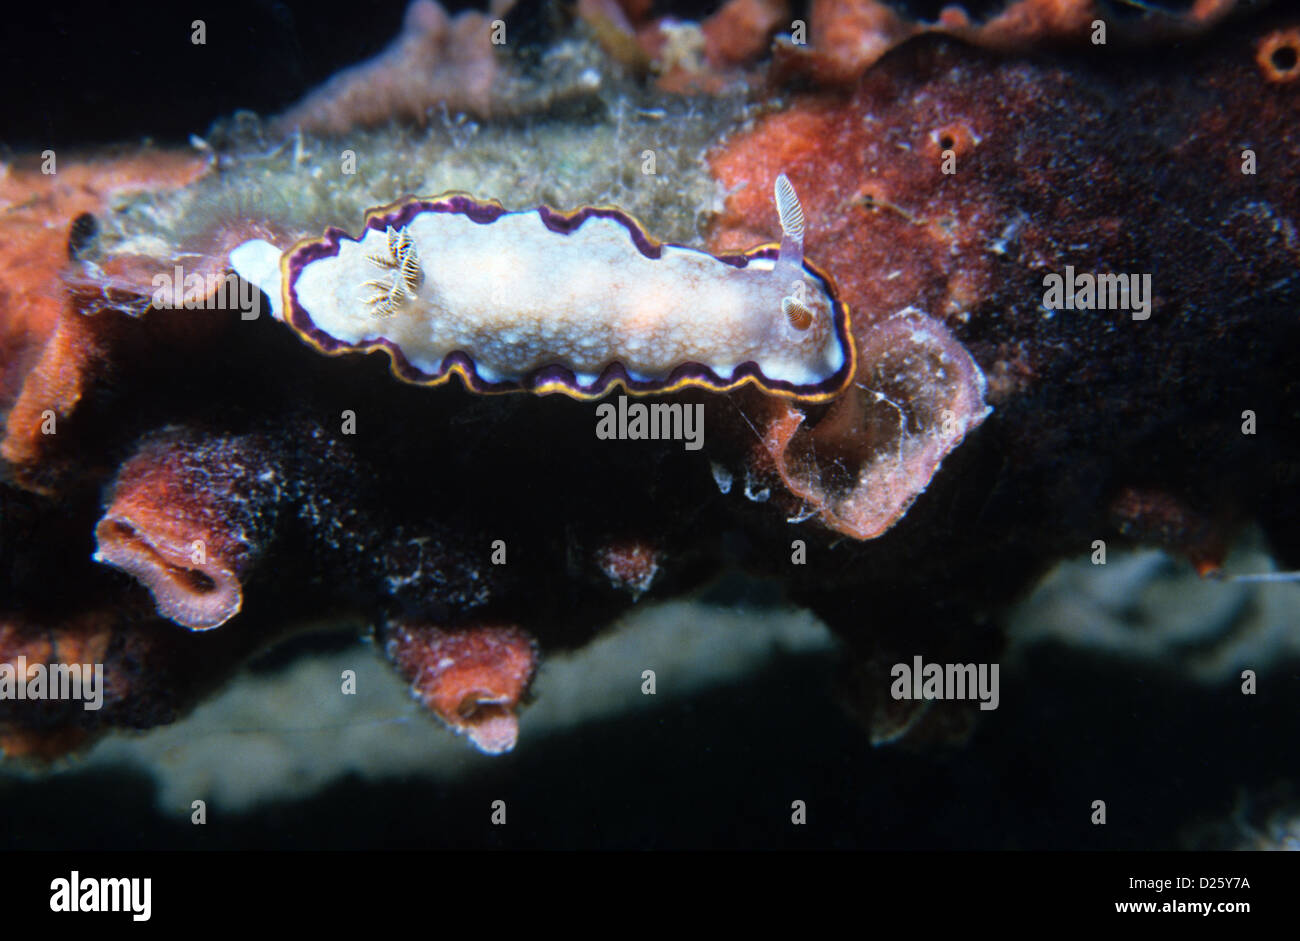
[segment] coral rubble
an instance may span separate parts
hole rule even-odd
[[[156,192],[189,184],[208,171],[208,161],[200,155],[146,149],[118,157],[69,163],[65,155],[61,169],[54,151],[38,159],[0,166],[0,207],[4,211],[3,238],[0,242],[0,405],[5,411],[5,432],[0,444],[0,457],[18,469],[37,462],[52,424],[72,412],[81,394],[84,374],[104,352],[95,328],[82,315],[82,307],[73,306],[60,276],[71,258],[76,258],[97,226],[94,217],[135,192]]]
[[[499,80],[487,16],[477,11],[466,11],[453,18],[432,0],[415,0],[408,8],[401,36],[376,58],[339,73],[277,118],[271,127],[275,133],[303,132],[342,135],[357,127],[366,127],[397,120],[424,122],[441,105],[453,111],[483,115],[490,112]]]
[[[468,737],[481,752],[494,755],[514,749],[518,734],[516,709],[529,686],[537,665],[536,642],[519,628],[476,626],[449,632],[430,627],[396,624],[387,629],[386,651],[401,673],[411,680],[413,694],[453,730]]]
[[[159,614],[189,629],[208,629],[220,626],[238,613],[242,604],[241,576],[255,563],[275,525],[275,513],[283,486],[283,470],[266,459],[267,444],[254,438],[201,441],[179,432],[147,441],[122,465],[105,513],[96,527],[97,545],[95,560],[120,568],[140,581],[152,593]]]

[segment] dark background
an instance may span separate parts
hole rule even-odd
[[[31,849],[619,848],[1060,849],[1178,849],[1187,831],[1229,818],[1244,795],[1277,794],[1278,782],[1298,776],[1293,707],[1300,687],[1296,669],[1265,675],[1257,697],[1242,696],[1234,684],[1206,689],[1150,669],[1043,646],[1017,671],[1002,665],[1000,709],[984,714],[968,745],[916,751],[898,747],[873,748],[835,700],[833,662],[823,657],[786,658],[760,674],[684,701],[665,701],[649,714],[582,726],[563,736],[522,743],[520,751],[493,762],[487,772],[446,783],[416,776],[376,784],[345,777],[320,793],[231,818],[210,804],[207,826],[191,826],[186,807],[159,814],[147,776],[96,772],[0,785],[7,820],[1,847]],[[1257,800],[1239,805],[1253,825],[1261,828],[1269,808]],[[807,826],[790,824],[790,803],[797,798],[808,802]],[[490,826],[490,803],[507,800],[508,826]],[[1196,847],[1223,846],[1231,830],[1191,839]],[[1091,802],[1106,800],[1108,824],[1091,825]]]
[[[243,108],[265,115],[279,112],[341,68],[375,55],[400,32],[406,0],[367,0],[363,3],[327,3],[316,0],[226,0],[188,3],[128,2],[122,3],[8,3],[4,11],[5,53],[0,59],[0,146],[24,150],[153,139],[160,142],[186,142],[191,134],[203,135],[214,120]],[[546,0],[520,0],[506,18],[521,43],[545,41],[546,25],[555,19]],[[654,0],[656,14],[700,19],[722,6],[722,0]],[[1112,0],[1108,19],[1142,16],[1142,6],[1177,11],[1189,9],[1195,0],[1146,0],[1139,5]],[[917,17],[933,20],[949,0],[897,0],[893,5]],[[1006,4],[1001,0],[966,0],[964,6],[975,19],[987,19]],[[191,44],[191,23],[197,18],[206,21],[206,45]],[[487,6],[464,0],[444,0],[449,12]],[[791,0],[793,16],[806,16],[806,0]]]

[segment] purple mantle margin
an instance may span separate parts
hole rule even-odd
[[[480,377],[471,356],[457,349],[445,357],[438,372],[430,374],[412,365],[393,342],[383,337],[354,345],[342,342],[320,329],[299,302],[295,287],[299,274],[309,263],[338,254],[342,240],[360,241],[368,228],[383,232],[390,226],[399,229],[423,212],[457,212],[480,224],[490,224],[508,212],[495,200],[482,201],[461,192],[430,198],[409,197],[369,211],[361,234],[356,239],[341,228],[330,226],[322,237],[302,241],[289,250],[283,266],[285,321],[310,344],[330,355],[381,349],[391,357],[393,374],[410,383],[432,385],[442,383],[458,372],[467,388],[481,395],[519,391],[562,391],[581,399],[597,399],[619,384],[634,394],[668,393],[690,385],[724,392],[749,381],[772,393],[801,400],[822,401],[832,398],[845,388],[857,366],[847,304],[839,299],[831,278],[807,262],[803,268],[821,283],[833,303],[834,331],[846,355],[842,369],[815,385],[802,386],[766,377],[753,361],[738,365],[729,378],[700,363],[684,363],[663,380],[634,380],[620,363],[612,362],[589,387],[580,385],[571,369],[557,364],[541,367],[517,381],[489,382]],[[665,244],[694,251],[699,249],[655,241],[632,216],[614,207],[582,207],[567,213],[544,206],[520,212],[536,212],[549,230],[568,236],[592,217],[610,218],[625,227],[638,250],[647,258],[658,259]],[[741,269],[752,260],[777,258],[778,247],[770,243],[737,255],[711,256]]]

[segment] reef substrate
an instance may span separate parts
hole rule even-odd
[[[0,302],[5,478],[0,488],[0,655],[8,663],[104,662],[107,688],[102,710],[0,707],[5,755],[52,757],[108,729],[168,723],[267,645],[325,616],[367,623],[420,702],[487,752],[507,751],[539,656],[588,644],[627,605],[691,591],[732,567],[770,578],[825,621],[845,646],[844,693],[875,741],[960,739],[974,720],[968,704],[889,700],[892,662],[990,662],[1004,643],[995,618],[1052,564],[1110,540],[1162,541],[1212,571],[1230,533],[1256,519],[1280,562],[1300,566],[1295,483],[1300,474],[1300,388],[1296,383],[1300,189],[1299,84],[1277,74],[1294,14],[1221,24],[1194,46],[1135,53],[1085,44],[1050,58],[986,50],[928,31],[890,48],[852,79],[816,77],[763,103],[716,82],[697,100],[642,83],[611,58],[575,90],[583,119],[541,94],[507,123],[366,131],[363,174],[338,176],[340,143],[284,116],[268,130],[244,117],[212,136],[216,152],[142,170],[150,191],[127,202],[65,198],[20,166],[7,166]],[[617,199],[651,230],[720,253],[748,248],[779,231],[769,194],[784,171],[806,201],[808,249],[840,287],[851,309],[858,369],[847,391],[829,404],[807,404],[753,390],[676,392],[662,401],[704,410],[703,444],[599,438],[595,403],[538,395],[477,396],[452,384],[431,390],[395,381],[383,356],[321,356],[273,318],[209,297],[226,280],[229,249],[252,237],[291,242],[406,192],[471,188],[519,206]],[[1067,269],[1151,277],[1150,311],[1051,309],[1044,284]],[[609,142],[638,157],[658,135],[678,177],[639,177],[607,158]],[[153,280],[178,265],[207,277],[197,294]],[[420,170],[398,158],[409,145],[440,153]],[[566,62],[594,62],[596,45],[573,41]],[[102,163],[62,169],[98,180]],[[24,195],[43,210],[36,237]]]

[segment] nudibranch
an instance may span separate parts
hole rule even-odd
[[[391,356],[393,373],[411,383],[437,385],[458,374],[472,392],[557,392],[581,399],[599,398],[617,385],[635,394],[663,393],[694,385],[722,392],[750,382],[777,395],[808,401],[828,401],[848,386],[856,364],[848,313],[829,277],[803,258],[804,216],[794,189],[783,174],[775,184],[775,201],[783,232],[781,241],[728,257],[654,240],[627,212],[611,207],[506,211],[501,204],[455,192],[432,198],[410,197],[368,212],[360,238],[331,226],[322,237],[303,240],[284,252],[262,239],[243,243],[230,254],[232,269],[270,296],[273,313],[317,349],[330,354],[383,349]]]

